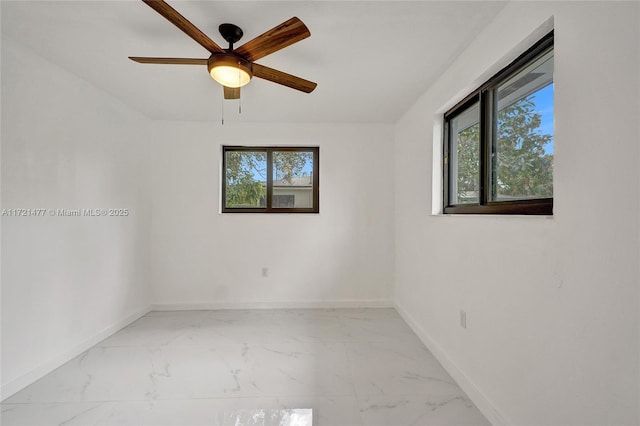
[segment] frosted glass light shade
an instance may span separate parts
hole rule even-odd
[[[214,80],[226,87],[235,88],[241,87],[247,84],[253,76],[251,63],[238,56],[231,54],[213,54],[208,61],[208,69],[211,76]]]

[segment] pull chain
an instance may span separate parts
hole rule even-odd
[[[224,92],[223,95],[221,102],[221,125],[224,125]]]
[[[241,70],[240,66],[241,64],[239,60],[238,65],[238,89],[240,92],[241,74]],[[238,99],[239,103],[238,105],[239,107],[238,112],[240,115],[242,111],[241,108],[241,98],[240,93],[239,91]]]

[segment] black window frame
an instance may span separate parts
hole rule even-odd
[[[493,76],[485,83],[444,114],[443,151],[442,163],[443,175],[443,214],[478,214],[553,215],[553,197],[547,198],[536,198],[520,200],[496,201],[491,200],[492,185],[491,164],[493,155],[492,150],[494,146],[493,140],[496,133],[496,107],[494,100],[494,92],[499,85],[519,72],[544,53],[554,46],[554,32],[551,31],[506,67]],[[475,103],[478,103],[480,112],[480,162],[479,166],[480,180],[479,202],[466,204],[450,204],[451,190],[449,183],[452,173],[450,169],[449,154],[452,149],[452,138],[450,132],[450,121]]]
[[[221,213],[319,213],[319,147],[315,146],[230,146],[222,145],[221,205]],[[267,161],[266,168],[266,188],[265,207],[248,208],[226,207],[226,152],[265,152]],[[272,160],[273,152],[313,152],[312,179],[312,196],[313,206],[310,208],[282,208],[272,207],[273,191],[273,162]]]

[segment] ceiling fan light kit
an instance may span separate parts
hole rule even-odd
[[[219,29],[222,36],[229,44],[229,49],[223,49],[163,0],[141,0],[210,52],[209,59],[185,58],[166,58],[128,57],[137,63],[163,64],[196,65],[206,64],[210,76],[224,87],[224,99],[240,99],[240,87],[249,83],[254,76],[307,93],[312,92],[318,84],[290,74],[255,63],[254,61],[291,45],[310,36],[310,32],[304,23],[296,17],[290,19],[251,40],[235,50],[233,44],[242,38],[243,32],[238,26],[228,23],[220,24]]]
[[[253,76],[252,65],[249,61],[230,53],[225,53],[221,54],[213,54],[208,60],[208,69],[210,74],[213,79],[222,85],[231,88],[238,88],[247,85]]]

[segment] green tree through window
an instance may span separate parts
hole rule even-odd
[[[530,197],[553,197],[553,154],[546,151],[554,136],[541,132],[541,117],[531,95],[509,106],[498,113],[497,126],[497,149],[492,157],[493,199],[504,199]],[[478,193],[479,161],[478,145],[480,138],[480,126],[476,124],[458,133],[457,138],[457,181],[458,193],[463,200]]]
[[[266,152],[244,151],[230,151],[226,153],[226,198],[225,202],[227,206],[246,207],[260,207],[260,200],[266,196]]]
[[[281,211],[285,209],[289,212],[318,212],[317,176],[318,172],[318,148],[312,147],[223,147],[223,212],[262,212]],[[275,189],[279,201],[284,195],[289,200],[297,200],[292,207],[290,203],[273,203]]]
[[[496,143],[497,149],[494,155],[492,164],[494,181],[493,190],[493,199],[528,198],[544,198],[553,196],[553,155],[545,150],[553,138],[551,134],[544,134],[541,130],[541,116],[533,100],[533,96],[529,96],[498,112]]]
[[[444,213],[497,214],[553,214],[554,133],[553,129],[554,65],[553,31],[445,114],[446,135],[444,149]]]

